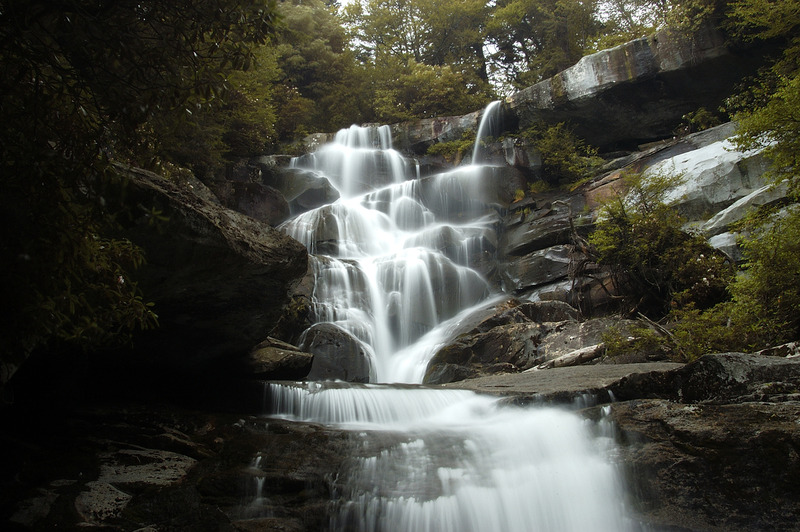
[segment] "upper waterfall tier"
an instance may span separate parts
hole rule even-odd
[[[374,126],[364,127],[352,126],[338,132],[332,143],[326,144],[314,153],[307,154],[292,160],[292,167],[310,170],[318,172],[328,178],[343,198],[349,198],[384,185],[399,183],[416,176],[415,166],[393,149],[390,131],[387,126]]]

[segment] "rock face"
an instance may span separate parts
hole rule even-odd
[[[128,168],[129,185],[126,191],[128,204],[145,206],[145,210],[132,212],[131,220],[124,229],[124,236],[145,249],[147,264],[138,272],[141,289],[154,300],[161,327],[142,333],[136,342],[138,362],[149,362],[196,371],[214,359],[243,356],[266,337],[288,299],[287,292],[307,271],[307,251],[298,242],[251,218],[201,199],[192,193],[151,173]],[[160,219],[154,220],[151,213],[159,213]]]
[[[732,47],[721,32],[705,26],[693,33],[665,30],[582,58],[577,64],[550,78],[513,94],[505,100],[503,120],[507,131],[522,130],[532,125],[569,122],[577,135],[603,151],[634,148],[640,144],[673,136],[684,116],[700,108],[715,109],[730,95],[734,86],[763,64],[764,50]],[[395,148],[410,154],[424,155],[428,147],[435,143],[459,140],[466,130],[477,130],[482,110],[462,116],[441,117],[391,125]],[[510,165],[520,161],[523,166],[535,166],[537,157],[505,145],[505,155]],[[325,136],[316,135],[305,139],[308,150],[315,148]]]
[[[71,411],[49,405],[47,412],[25,412],[48,421],[36,424],[5,411],[0,412],[4,429],[0,437],[5,452],[2,462],[0,490],[0,521],[3,530],[101,529],[111,531],[187,530],[198,531],[233,530],[322,530],[331,494],[330,480],[355,448],[346,432],[273,420],[268,424],[256,417],[193,411],[154,405],[97,406]]]
[[[611,416],[621,433],[620,438],[625,442],[619,458],[627,470],[631,492],[636,494],[633,504],[641,519],[657,530],[713,531],[796,530],[799,512],[796,479],[800,471],[798,456],[800,433],[796,421],[800,413],[797,403],[766,404],[760,403],[709,405],[689,405],[657,400],[637,400],[611,405]]]
[[[646,169],[645,176],[659,174],[684,176],[686,182],[668,193],[665,201],[676,206],[683,216],[689,221],[701,220],[708,217],[708,213],[717,213],[730,206],[737,200],[749,195],[765,186],[763,176],[769,165],[760,152],[742,153],[726,138],[699,147],[689,152],[673,156],[656,163]]]
[[[608,388],[630,400],[610,405],[610,415],[618,430],[618,438],[623,444],[620,459],[628,472],[636,508],[646,522],[659,529],[730,531],[763,530],[796,530],[796,520],[800,512],[800,491],[795,480],[800,474],[800,395],[797,391],[800,383],[800,359],[728,353],[704,356],[692,364],[670,371],[630,375]]]
[[[578,63],[553,77],[514,94],[506,100],[510,114],[516,118],[520,129],[543,122],[552,124],[565,121],[575,125],[575,133],[592,145],[608,150],[638,144],[671,136],[685,114],[703,107],[714,109],[729,95],[732,87],[759,63],[758,53],[731,49],[726,45],[724,36],[716,30],[704,28],[693,34],[688,34],[667,30],[582,58]]]
[[[214,190],[223,205],[272,226],[276,226],[290,216],[290,206],[286,199],[278,190],[260,183],[226,181],[219,184]]]
[[[634,375],[624,379],[610,389],[619,400],[634,398],[658,398],[684,402],[725,403],[762,401],[775,402],[800,401],[800,359],[736,353],[705,355],[686,367],[661,375]]]
[[[633,322],[616,318],[604,318],[578,322],[578,311],[562,301],[521,302],[513,299],[497,305],[493,314],[482,319],[469,330],[459,334],[455,340],[438,351],[429,362],[423,382],[427,384],[442,384],[499,373],[515,373],[528,370],[578,364],[599,358],[605,354],[602,336],[612,326],[627,332]],[[642,354],[642,360],[653,360],[652,354]]]
[[[413,153],[424,154],[429,146],[437,142],[447,142],[461,139],[463,133],[468,130],[476,131],[483,111],[478,111],[466,115],[455,117],[441,117],[397,124],[392,126],[392,133],[395,145]]]

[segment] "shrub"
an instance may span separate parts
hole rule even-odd
[[[664,343],[664,338],[650,327],[644,326],[636,326],[630,327],[627,331],[618,326],[612,326],[603,333],[602,340],[606,348],[606,356],[613,357],[624,355],[632,352],[639,353],[653,353],[660,349]]]
[[[577,181],[583,178],[593,169],[599,166],[602,161],[598,156],[595,148],[586,145],[584,141],[576,136],[563,122],[552,126],[533,126],[522,133],[523,137],[531,141],[535,149],[541,153],[544,178],[552,183],[569,183]]]
[[[749,236],[742,240],[746,262],[745,270],[730,287],[734,303],[732,319],[743,329],[753,347],[764,347],[796,339],[800,336],[800,206],[794,205],[786,210],[771,217],[767,221],[752,229]]]
[[[437,143],[430,146],[426,152],[430,155],[439,155],[445,158],[448,162],[452,162],[460,160],[464,154],[471,152],[474,146],[476,135],[475,130],[465,130],[459,140]]]
[[[670,326],[676,346],[688,361],[708,352],[740,351],[747,352],[761,349],[800,338],[800,207],[794,206],[782,213],[758,222],[742,242],[747,262],[744,269],[729,286],[731,300],[706,309],[698,309],[691,305],[673,310],[669,316]]]
[[[589,237],[591,252],[598,263],[609,268],[616,288],[623,298],[629,312],[639,312],[656,319],[663,317],[672,307],[694,305],[700,308],[708,308],[727,298],[726,288],[733,274],[732,267],[724,256],[709,246],[702,236],[688,233],[682,229],[684,221],[677,211],[664,203],[666,193],[681,183],[682,178],[678,176],[655,175],[644,178],[639,174],[629,174],[624,177],[626,193],[620,192],[601,207],[595,232]]]

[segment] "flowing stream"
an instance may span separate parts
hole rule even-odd
[[[308,246],[315,275],[313,310],[316,322],[328,324],[359,347],[357,353],[366,358],[364,384],[329,381],[270,385],[271,415],[292,420],[333,425],[352,432],[356,445],[346,468],[333,482],[334,499],[328,520],[329,530],[494,532],[505,531],[622,531],[631,529],[623,508],[624,493],[611,459],[614,444],[601,428],[564,409],[504,407],[495,399],[464,391],[421,387],[428,360],[453,337],[472,312],[493,304],[499,296],[482,274],[480,266],[495,254],[497,209],[485,193],[489,167],[475,164],[421,179],[416,165],[393,149],[389,127],[353,127],[339,132],[333,142],[292,162],[294,166],[328,179],[341,195],[337,202],[297,215],[280,228]],[[496,102],[485,110],[472,162],[482,160],[480,138],[492,133],[491,122],[500,108]]]

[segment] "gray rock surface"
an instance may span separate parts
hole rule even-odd
[[[800,359],[737,353],[708,354],[681,369],[658,375],[634,375],[626,378],[609,388],[619,400],[639,398],[658,398],[687,403],[714,403],[718,404],[748,402],[784,402],[789,401],[800,402]]]
[[[800,474],[799,446],[800,440],[799,403],[683,404],[664,400],[644,399],[611,404],[609,418],[616,428],[621,445],[617,458],[628,480],[632,508],[641,520],[653,529],[714,532],[748,532],[756,530],[797,531],[797,517],[800,513],[799,494],[796,480]]]
[[[745,153],[736,150],[730,140],[726,139],[712,143],[658,162],[648,167],[644,175],[667,175],[682,176],[685,182],[668,193],[665,201],[679,210],[688,221],[706,220],[713,214],[725,209],[741,198],[745,197],[762,188],[765,184],[763,176],[768,167],[767,162],[759,152]]]
[[[314,355],[310,371],[307,376],[308,380],[340,380],[350,382],[371,382],[370,376],[374,375],[370,355],[363,344],[343,329],[331,323],[317,323],[306,331],[300,339],[299,348]]]
[[[222,204],[229,208],[275,227],[290,216],[290,206],[286,199],[277,189],[258,183],[230,181],[223,181],[216,184],[214,191]]]
[[[267,338],[253,349],[246,359],[243,370],[245,374],[257,379],[278,380],[304,380],[311,369],[313,358],[312,354],[303,351],[292,345],[273,338]]]
[[[585,394],[599,396],[605,394],[602,400],[607,400],[606,389],[624,377],[639,373],[662,372],[681,368],[685,364],[666,362],[645,362],[647,363],[585,365],[524,372],[511,374],[493,375],[443,384],[444,388],[466,389],[493,395],[507,396],[517,403],[523,404],[541,402],[564,402],[571,403],[575,398]]]
[[[531,252],[524,256],[509,260],[501,265],[501,276],[505,289],[511,292],[520,293],[542,285],[567,278],[570,272],[570,267],[574,261],[579,260],[572,245],[558,245]]]
[[[520,130],[533,124],[567,122],[575,124],[575,133],[592,145],[608,150],[621,146],[630,146],[671,136],[685,114],[703,107],[714,110],[730,93],[731,87],[760,63],[758,50],[736,50],[728,47],[722,34],[710,28],[702,28],[694,35],[668,30],[584,57],[575,65],[551,78],[511,95],[507,100],[508,111],[517,117]]]
[[[213,359],[231,359],[248,354],[251,348],[265,338],[288,300],[288,291],[307,271],[307,252],[302,245],[261,222],[204,200],[185,189],[152,173],[136,169],[126,169],[129,182],[126,192],[132,219],[125,224],[123,235],[144,249],[147,262],[137,273],[138,281],[144,293],[154,301],[159,320],[159,328],[142,332],[136,339],[134,364],[153,364],[198,372]],[[154,221],[150,212],[158,212],[163,219]]]
[[[499,373],[531,372],[537,367],[573,365],[598,358],[605,354],[602,335],[613,326],[626,332],[635,322],[608,317],[579,322],[577,310],[560,301],[521,302],[511,299],[496,305],[493,313],[474,323],[472,328],[459,333],[454,340],[437,351],[428,364],[423,382],[427,384],[441,384]],[[640,359],[649,360],[655,357],[654,353],[638,353]],[[579,351],[585,352],[583,358],[575,356]]]
[[[741,198],[728,207],[718,212],[703,224],[699,229],[708,237],[713,237],[726,232],[730,229],[732,224],[741,220],[745,217],[750,210],[777,202],[786,198],[788,186],[784,181],[783,183],[774,185],[766,185]]]

